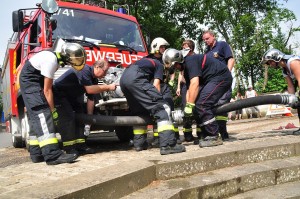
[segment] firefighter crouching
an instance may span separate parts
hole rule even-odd
[[[58,127],[63,145],[63,149],[69,154],[74,153],[78,155],[91,154],[96,152],[94,150],[86,145],[86,136],[88,136],[90,128],[90,124],[83,125],[75,121],[75,113],[84,113],[84,93],[87,97],[87,114],[92,115],[94,110],[95,102],[94,103],[95,95],[105,91],[113,91],[117,88],[115,84],[104,84],[99,85],[97,78],[101,78],[105,76],[109,68],[109,63],[105,60],[98,60],[91,66],[85,65],[81,71],[77,71],[71,68],[54,81],[54,89],[55,106],[60,116]]]
[[[127,100],[130,109],[133,115],[147,115],[151,114],[157,122],[160,144],[160,154],[163,155],[175,153],[180,153],[185,151],[185,146],[176,143],[176,139],[174,131],[174,126],[172,122],[170,107],[164,98],[160,91],[160,83],[163,79],[164,66],[157,60],[148,58],[143,58],[137,61],[133,64],[126,68],[120,79],[120,86]],[[146,150],[148,148],[147,135],[147,126],[133,126],[134,139],[133,142],[136,151]]]
[[[232,81],[232,76],[227,66],[219,61],[212,57],[201,54],[187,56],[190,50],[186,49],[181,51],[169,48],[163,53],[163,61],[167,68],[173,67],[183,72],[187,87],[186,104],[184,110],[185,119],[191,118],[194,113],[197,124],[201,129],[202,138],[199,142],[199,147],[209,147],[223,144],[222,140],[219,133],[219,127],[213,111],[215,105],[223,95],[231,87]]]
[[[171,108],[171,112],[172,110],[173,112],[175,107],[172,94],[170,86],[171,87],[173,87],[175,75],[174,70],[172,74],[170,72],[165,70],[163,76],[164,80],[160,82],[160,92],[162,93],[163,97]],[[161,37],[157,37],[151,42],[151,46],[150,53],[147,57],[148,58],[156,59],[157,60],[161,63],[163,64],[162,60],[162,56],[164,52],[169,45],[169,44],[165,39]],[[159,147],[159,137],[156,126],[154,126],[153,132],[153,136],[152,147]],[[179,135],[178,126],[174,126],[175,134],[177,141],[178,144],[181,144],[180,136]]]
[[[68,64],[77,70],[81,70],[85,63],[86,59],[86,55],[83,47],[75,43],[66,43],[59,38],[55,43],[53,52],[49,51],[42,51],[32,56],[25,64],[20,75],[20,85],[22,97],[26,106],[31,128],[30,134],[29,149],[31,159],[34,163],[46,161],[47,165],[54,165],[64,163],[72,163],[78,156],[75,154],[66,154],[59,149],[58,139],[56,138],[54,122],[57,122],[59,116],[54,107],[53,93],[52,88],[54,74],[60,65],[63,66]],[[74,50],[79,51],[74,54]]]

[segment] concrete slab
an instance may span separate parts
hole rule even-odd
[[[250,191],[227,198],[228,199],[246,199],[244,198],[251,199],[261,199],[263,195],[263,199],[299,199],[300,197],[300,181],[295,181],[297,182],[291,182],[283,184],[266,187]]]
[[[263,130],[254,132],[255,125],[258,125],[254,118],[253,122],[243,123],[238,126],[229,124],[228,127],[231,138],[229,142],[224,142],[223,145],[211,148],[199,148],[199,146],[191,143],[184,143],[187,149],[186,153],[163,156],[159,155],[159,149],[152,149],[144,151],[138,153],[128,148],[112,148],[106,149],[104,145],[101,145],[101,149],[96,154],[83,156],[79,158],[77,162],[73,164],[65,164],[53,166],[48,166],[43,163],[34,164],[30,162],[26,149],[21,154],[20,149],[0,149],[0,198],[116,198],[120,198],[150,185],[166,180],[182,178],[205,173],[209,174],[215,170],[224,169],[250,163],[262,163],[266,161],[275,160],[280,163],[283,159],[299,156],[300,152],[300,136],[291,135],[292,130],[280,131],[272,131],[271,129],[280,125],[284,125],[288,122],[297,122],[298,118],[294,117],[277,120],[267,120],[261,128]],[[19,162],[15,164],[6,164],[2,159],[2,153],[5,156],[11,156],[8,161],[13,162],[16,155],[15,153],[6,153],[6,150],[15,151],[23,158],[28,160]],[[296,178],[290,175],[288,170],[282,170],[278,174],[278,182],[285,183]],[[191,182],[181,181],[177,181],[184,187]],[[175,189],[182,189],[175,186],[175,184],[169,184],[169,188]],[[291,172],[296,173],[296,168],[289,168]],[[192,189],[190,193],[198,193],[197,189]],[[235,184],[237,180],[227,182]],[[181,196],[176,194],[172,196],[175,198]]]
[[[267,187],[276,185],[283,182],[279,179],[284,177],[285,183],[299,181],[300,183],[300,157],[291,157],[280,161],[276,160],[270,160],[258,163],[252,163],[216,170],[183,178],[180,178],[162,181],[156,181],[147,187],[143,189],[122,198],[135,199],[141,198],[146,199],[159,199],[178,198],[182,199],[191,198],[199,198],[203,199],[216,198],[226,198],[230,196],[256,189],[263,187]],[[261,196],[263,199],[266,194]]]
[[[0,198],[100,198],[120,198],[143,188],[156,181],[195,175],[199,173],[207,173],[220,169],[250,163],[261,162],[269,160],[275,160],[277,162],[290,157],[299,156],[300,136],[286,135],[288,136],[275,136],[264,141],[265,138],[258,138],[256,142],[244,140],[237,141],[233,144],[229,142],[217,147],[199,149],[199,146],[191,145],[187,146],[189,152],[185,153],[163,156],[157,155],[158,149],[153,149],[139,153],[133,157],[127,157],[127,161],[122,162],[112,161],[114,157],[108,158],[107,154],[97,154],[80,157],[78,162],[71,164],[64,164],[51,167],[47,166],[43,163],[33,164],[29,162],[19,165],[4,168],[0,170],[0,175],[4,183],[0,185]],[[117,155],[130,155],[126,151]],[[260,178],[265,179],[271,173]],[[286,175],[283,170],[282,176]],[[104,161],[109,158],[109,162]]]

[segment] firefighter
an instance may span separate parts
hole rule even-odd
[[[96,152],[94,150],[86,145],[86,138],[89,134],[91,126],[88,124],[84,125],[80,124],[75,121],[75,113],[84,113],[84,93],[87,97],[86,112],[91,115],[93,114],[95,104],[94,100],[96,96],[94,95],[106,91],[113,91],[117,88],[115,84],[103,85],[98,85],[98,78],[101,78],[105,76],[109,68],[109,63],[105,60],[99,60],[94,63],[92,67],[85,65],[81,71],[77,71],[72,68],[69,69],[54,82],[54,86],[55,106],[57,111],[60,116],[59,124],[58,126],[59,132],[62,132],[61,136],[64,150],[69,154],[73,153],[78,155],[91,154]]]
[[[203,33],[202,38],[206,46],[205,54],[209,55],[217,59],[228,66],[229,72],[230,70],[231,72],[234,67],[235,61],[232,50],[230,46],[227,42],[223,41],[217,41],[215,37],[215,33],[210,30],[208,30]],[[227,130],[228,113],[224,113],[216,116],[216,120],[217,120],[222,138],[225,141],[229,139],[229,136]],[[219,101],[217,105],[222,105],[226,103],[229,103],[232,97],[232,90],[230,87],[229,89]]]
[[[29,145],[29,149],[31,160],[35,163],[45,161],[49,165],[54,165],[64,163],[72,163],[78,156],[75,154],[66,154],[59,149],[58,139],[56,138],[55,129],[55,124],[57,121],[59,116],[54,106],[52,86],[55,71],[58,69],[59,65],[70,65],[77,70],[81,70],[84,65],[86,60],[86,56],[84,48],[80,45],[75,43],[65,43],[63,40],[59,39],[55,41],[55,47],[53,51],[41,51],[31,57],[25,64],[20,75],[20,85],[22,97],[27,110],[31,127]]]
[[[175,74],[174,71],[169,74],[168,71],[164,71],[164,75],[163,80],[160,85],[161,85],[161,89],[160,90],[163,96],[163,97],[167,102],[171,108],[171,112],[172,111],[176,108],[175,107],[172,94],[170,87],[173,87],[174,83]],[[151,46],[150,53],[147,57],[149,58],[156,59],[162,63],[163,65],[162,59],[162,55],[166,49],[167,47],[168,49],[169,44],[165,39],[161,37],[157,37],[151,42]],[[157,131],[157,127],[154,127],[153,132],[153,138],[154,136],[152,143],[151,143],[153,147],[159,147],[159,136]],[[176,125],[174,128],[177,141],[178,144],[182,143],[181,142],[179,134],[178,128]]]
[[[263,65],[267,65],[273,68],[282,70],[283,77],[285,78],[288,86],[288,93],[291,94],[295,94],[297,85],[300,89],[300,56],[292,55],[287,55],[277,49],[268,49],[270,50],[266,51],[262,58],[261,64]],[[290,104],[291,108],[297,109],[299,121],[300,121],[300,103],[298,102],[293,103],[295,104]],[[299,129],[295,131],[292,133],[295,135],[300,135],[300,129]],[[300,94],[300,90],[298,96],[299,99]],[[296,80],[294,86],[294,80]]]
[[[176,140],[173,123],[171,116],[171,109],[169,104],[163,97],[162,93],[160,91],[161,88],[160,83],[163,79],[164,67],[158,60],[144,57],[128,67],[125,70],[121,77],[120,82],[121,89],[125,96],[132,114],[137,115],[152,115],[156,121],[159,136],[160,152],[161,155],[184,152],[185,148],[184,146],[176,143]],[[133,143],[136,151],[146,150],[148,148],[147,137],[147,126],[133,126],[134,138]]]
[[[179,50],[168,48],[163,55],[163,61],[168,69],[172,67],[185,72],[184,73],[187,88],[186,103],[184,110],[185,120],[190,120],[194,113],[197,124],[201,129],[201,133],[205,132],[206,134],[204,138],[199,140],[199,147],[209,147],[223,144],[222,140],[219,135],[219,127],[213,111],[215,104],[217,103],[224,93],[226,93],[231,86],[232,82],[232,76],[227,66],[214,58],[203,54],[199,54],[186,56],[189,52],[189,49],[180,51]]]
[[[186,102],[186,94],[187,90],[185,80],[183,76],[183,71],[180,71],[178,78],[178,81],[176,93],[179,97],[181,94],[182,102],[182,108],[184,109]],[[186,142],[191,142],[197,139],[192,135],[192,123],[185,123],[185,124],[183,127],[184,137]],[[182,49],[188,49],[189,51],[186,56],[194,55],[195,44],[192,40],[188,39],[186,40],[184,40],[182,44]],[[200,131],[201,131],[200,127],[197,127],[196,131],[197,135],[200,135]]]

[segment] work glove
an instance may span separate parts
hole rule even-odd
[[[55,128],[57,128],[59,123],[58,117],[58,113],[55,107],[52,112],[52,116]]]
[[[184,117],[189,118],[193,116],[193,109],[195,106],[195,104],[187,102],[185,107],[184,110]]]
[[[89,136],[90,132],[91,125],[87,124],[84,126],[84,134],[85,136]]]
[[[174,86],[174,80],[171,80],[167,83],[172,87]]]

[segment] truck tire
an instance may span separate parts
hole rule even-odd
[[[24,147],[24,143],[21,136],[13,136],[12,134],[12,143],[15,148],[23,148]]]
[[[20,123],[18,118],[13,117],[13,118],[10,119],[10,132],[12,135],[12,145],[16,148],[23,148],[25,145],[25,143],[23,139],[22,140],[22,135],[20,131]]]
[[[24,116],[21,120],[21,131],[22,137],[24,141],[24,145],[27,149],[29,152],[29,135],[30,127],[27,114],[26,112]]]
[[[115,132],[117,136],[121,142],[127,142],[133,139],[133,128],[130,126],[119,126],[115,128]]]

